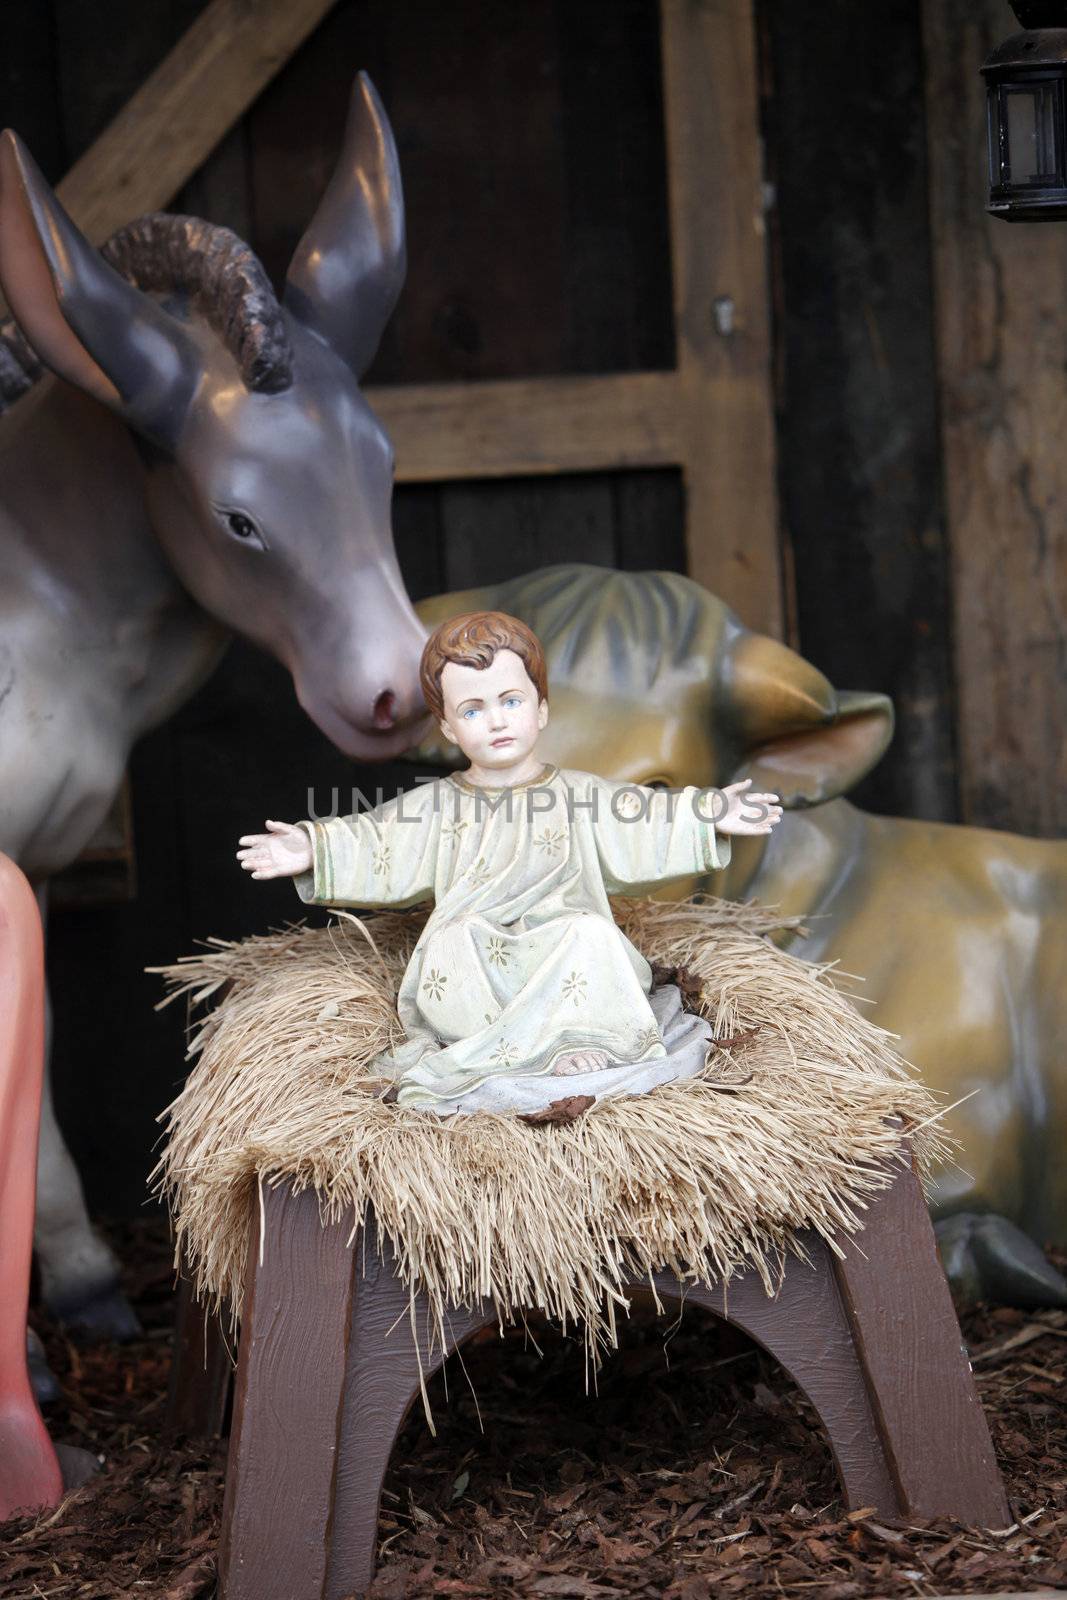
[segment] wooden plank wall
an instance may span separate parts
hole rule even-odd
[[[1067,225],[1012,226],[986,215],[985,95],[974,67],[1017,27],[1005,0],[926,0],[924,8],[931,163],[931,218],[936,267],[938,374],[944,449],[943,466],[952,554],[951,584],[963,815],[969,821],[1040,835],[1062,836],[1067,830],[1067,395]]]
[[[775,246],[778,293],[778,435],[783,522],[794,575],[797,610],[793,635],[834,683],[889,693],[897,709],[897,731],[889,754],[852,797],[874,810],[953,821],[958,813],[948,552],[942,515],[920,28],[917,0],[881,0],[820,8],[768,0],[763,9],[767,143],[777,195]]]
[[[464,0],[458,8],[365,1],[339,5],[254,109],[248,121],[254,241],[272,275],[280,278],[335,156],[355,61],[366,65],[386,100],[400,150],[409,220],[410,277],[367,383],[388,385],[670,367],[673,353],[656,6],[646,0],[497,7],[485,0]],[[415,594],[499,578],[558,559],[581,549],[589,560],[611,562],[635,540],[615,519],[616,479],[598,476],[515,485],[448,483],[422,494],[398,491],[395,521],[402,566]],[[639,565],[672,565],[678,562],[676,474],[642,474],[643,499],[650,504]]]
[[[780,487],[787,556],[796,574],[793,636],[835,682],[884,690],[895,699],[899,731],[886,759],[851,798],[873,809],[1058,837],[1067,826],[1067,459],[1060,444],[1067,401],[1067,227],[1011,227],[986,215],[985,100],[979,66],[991,48],[1018,27],[1006,0],[887,0],[827,7],[814,27],[811,7],[763,0],[768,149],[778,202],[774,212],[778,326]]]
[[[155,71],[142,82],[85,153],[66,172],[56,193],[91,243],[100,245],[133,216],[161,208],[210,155],[238,116],[246,110],[301,43],[311,35],[334,0],[215,0],[203,9]],[[107,14],[84,9],[100,23]]]

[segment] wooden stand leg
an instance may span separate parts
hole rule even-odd
[[[1005,1528],[1012,1520],[994,1455],[991,1439],[943,1270],[937,1257],[934,1233],[917,1177],[910,1167],[900,1169],[890,1189],[872,1199],[861,1235],[842,1241],[846,1257],[832,1264],[864,1374],[876,1423],[902,1514],[913,1519],[949,1516],[978,1527]]]
[[[355,1252],[345,1245],[350,1229],[345,1223],[321,1227],[316,1193],[309,1189],[294,1197],[287,1186],[263,1189],[264,1215],[262,1259],[258,1210],[252,1217],[219,1562],[219,1600],[323,1600],[343,1399]]]
[[[166,1432],[191,1437],[218,1437],[224,1432],[233,1368],[220,1317],[211,1314],[194,1296],[191,1281],[182,1275],[177,1288],[176,1322],[166,1415]]]
[[[397,1434],[419,1390],[419,1359],[412,1333],[409,1293],[402,1283],[388,1242],[378,1240],[373,1226],[355,1243],[358,1256],[353,1292],[351,1332],[345,1390],[341,1450],[335,1485],[334,1521],[324,1600],[343,1600],[366,1589],[374,1576],[377,1526],[382,1483]],[[473,1332],[497,1321],[491,1307],[451,1312],[443,1348],[430,1349],[429,1307],[425,1295],[415,1296],[415,1320],[424,1375],[428,1379]]]
[[[827,1434],[849,1510],[875,1505],[884,1517],[898,1513],[898,1500],[869,1399],[864,1373],[834,1279],[828,1248],[818,1235],[803,1236],[812,1265],[790,1258],[783,1282],[775,1298],[768,1297],[760,1277],[752,1271],[715,1286],[694,1285],[684,1289],[685,1300],[702,1306],[743,1330],[783,1366],[814,1406]],[[679,1285],[671,1274],[657,1274],[656,1288],[662,1298],[679,1299]]]
[[[444,1349],[431,1350],[427,1300],[416,1294],[414,1343],[409,1295],[373,1225],[349,1247],[346,1224],[322,1228],[315,1193],[266,1190],[262,1257],[258,1214],[252,1223],[220,1558],[219,1600],[345,1600],[370,1586],[382,1482],[399,1428],[419,1389],[419,1353],[426,1378],[473,1332],[496,1321],[489,1307],[453,1312]],[[779,1294],[769,1298],[754,1271],[717,1286],[683,1285],[669,1272],[653,1279],[661,1300],[693,1302],[743,1329],[783,1365],[813,1403],[827,1432],[850,1509],[872,1505],[885,1517],[954,1517],[979,1526],[1005,1527],[1010,1516],[921,1191],[912,1170],[901,1167],[888,1189],[872,1197],[859,1239],[841,1240],[846,1256],[840,1262],[817,1235],[805,1238],[812,1264],[790,1259]]]

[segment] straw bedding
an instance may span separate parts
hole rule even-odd
[[[789,1252],[803,1253],[802,1229],[826,1236],[860,1227],[867,1198],[890,1181],[901,1135],[889,1117],[905,1118],[922,1171],[940,1150],[934,1099],[894,1050],[891,1036],[859,1012],[845,975],[784,953],[767,937],[774,929],[803,927],[769,908],[701,898],[682,902],[616,901],[619,926],[652,963],[685,969],[685,989],[720,1041],[701,1076],[597,1104],[574,1123],[532,1127],[513,1114],[476,1113],[450,1118],[382,1102],[367,1063],[402,1036],[393,999],[425,912],[386,912],[361,921],[344,913],[329,927],[296,927],[231,944],[218,941],[162,971],[174,998],[184,994],[198,1017],[189,1053],[196,1060],[182,1092],[163,1115],[168,1139],[152,1180],[171,1205],[177,1245],[201,1295],[238,1313],[249,1224],[260,1181],[285,1178],[317,1189],[323,1216],[358,1222],[372,1208],[395,1250],[404,1282],[427,1293],[433,1312],[491,1297],[503,1322],[538,1308],[563,1325],[580,1325],[593,1358],[613,1343],[627,1278],[668,1266],[689,1279],[755,1266],[771,1291]]]

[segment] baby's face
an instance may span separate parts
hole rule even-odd
[[[445,713],[440,725],[446,737],[456,743],[474,767],[503,770],[519,765],[533,752],[540,732],[549,720],[547,702],[541,701],[520,657],[511,650],[498,650],[491,664],[485,669],[449,662],[443,667],[440,683]]]

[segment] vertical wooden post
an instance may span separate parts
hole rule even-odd
[[[288,1183],[265,1190],[262,1238],[258,1209],[251,1221],[242,1328],[219,1561],[219,1600],[321,1600],[325,1590],[335,1478],[341,1426],[355,1253],[347,1244],[347,1225],[321,1226],[317,1193],[311,1188],[293,1197]]]
[[[690,575],[728,602],[748,625],[781,638],[784,621],[778,521],[770,330],[756,48],[752,0],[662,0],[662,38],[674,292]]]
[[[923,0],[930,194],[946,503],[951,549],[963,821],[1053,837],[1067,832],[1067,518],[1067,303],[1067,231],[1061,226],[1010,226],[988,215],[985,86],[978,70],[988,51],[1019,28],[1005,0]]]

